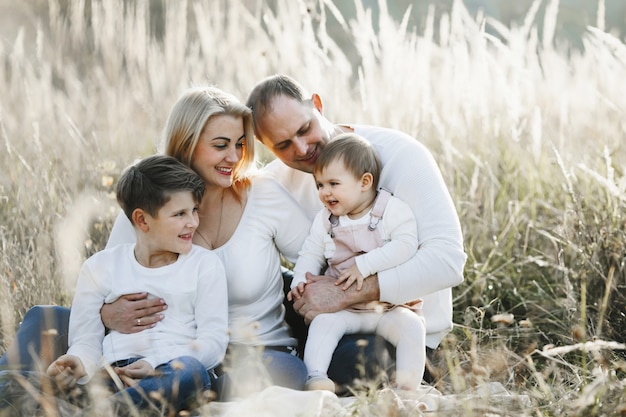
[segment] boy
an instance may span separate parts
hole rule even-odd
[[[198,224],[197,208],[206,188],[203,181],[195,172],[171,157],[158,155],[146,158],[124,172],[117,186],[117,200],[134,227],[137,238],[136,244],[124,244],[96,253],[84,263],[79,276],[70,314],[69,350],[48,367],[47,373],[62,391],[68,391],[78,384],[85,385],[103,368],[117,373],[125,386],[97,408],[125,407],[128,402],[137,408],[146,407],[157,397],[162,407],[171,407],[174,413],[194,405],[199,393],[211,387],[209,372],[223,360],[228,340],[226,280],[222,263],[213,253],[191,243]],[[100,308],[123,294],[146,291],[152,296],[167,299],[168,308],[163,320],[141,333],[125,334],[113,331],[107,334],[100,318]]]

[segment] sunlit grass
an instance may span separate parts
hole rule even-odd
[[[558,1],[549,1],[543,21],[536,16],[540,1],[535,2],[520,25],[509,27],[480,15],[471,16],[459,1],[449,15],[427,14],[425,29],[419,32],[390,17],[383,1],[374,32],[371,12],[357,0],[355,18],[345,19],[327,2],[278,1],[273,8],[255,1],[139,1],[126,4],[110,1],[32,1],[32,20],[0,43],[0,271],[0,343],[8,345],[24,312],[33,304],[69,304],[81,260],[103,247],[118,207],[111,193],[120,171],[129,163],[156,150],[167,112],[182,90],[192,84],[212,83],[244,99],[257,80],[276,72],[288,73],[321,94],[330,120],[377,124],[406,130],[433,150],[461,217],[468,257],[464,283],[454,290],[456,326],[439,353],[436,387],[445,394],[458,394],[489,382],[499,382],[510,392],[528,396],[532,404],[516,415],[553,415],[596,416],[625,414],[626,245],[626,116],[626,46],[622,40],[595,27],[584,34],[584,51],[556,49],[553,37]],[[366,416],[377,397],[377,390],[363,390],[350,410]],[[484,415],[485,410],[473,402],[464,415]],[[490,413],[506,415],[505,405],[489,404]],[[349,54],[343,49],[339,37],[354,42]]]

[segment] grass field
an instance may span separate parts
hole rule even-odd
[[[549,1],[543,21],[535,18],[539,0],[529,9],[523,24],[511,28],[480,15],[471,17],[459,1],[449,15],[428,15],[426,29],[418,33],[389,17],[382,2],[376,33],[372,28],[371,14],[357,3],[357,17],[346,21],[328,2],[278,1],[272,10],[259,2],[242,0],[149,2],[35,0],[17,5],[25,24],[0,42],[0,196],[0,347],[8,345],[23,314],[32,304],[69,304],[80,263],[104,245],[118,209],[112,191],[121,169],[135,159],[154,152],[169,109],[183,89],[193,84],[213,83],[245,100],[254,83],[275,71],[290,74],[323,96],[328,119],[388,126],[409,132],[431,149],[446,179],[461,219],[468,258],[464,284],[454,289],[455,327],[440,349],[437,388],[445,394],[458,394],[487,382],[500,382],[509,392],[528,396],[531,405],[514,412],[487,399],[464,409],[464,415],[582,416],[626,416],[626,45],[622,39],[603,30],[602,8],[596,25],[584,33],[584,50],[568,50],[554,39],[558,1]],[[338,38],[353,40],[348,53]],[[366,400],[357,415],[368,415]],[[260,164],[270,158],[261,150]]]

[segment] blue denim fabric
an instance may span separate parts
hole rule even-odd
[[[132,404],[139,408],[144,408],[155,402],[149,394],[155,392],[160,393],[163,403],[168,404],[177,411],[192,408],[199,392],[208,390],[212,387],[209,374],[201,362],[192,357],[183,356],[159,366],[154,370],[159,374],[141,379],[135,386],[127,388],[114,394],[113,401],[121,403],[127,402],[127,397]],[[134,358],[123,363],[116,362],[115,366],[125,366],[142,358]]]
[[[262,357],[272,381],[276,385],[298,390],[302,390],[306,381],[307,371],[303,361],[298,357],[292,354],[268,348],[264,350]]]
[[[109,379],[105,382],[111,391],[110,404],[118,409],[121,413],[125,415],[123,410],[146,409],[153,407],[160,409],[166,409],[175,412],[182,410],[195,408],[198,404],[199,395],[211,388],[211,380],[209,374],[202,364],[195,358],[184,356],[173,360],[156,368],[158,375],[143,378],[134,386],[118,391],[113,381]],[[32,393],[45,391],[50,393],[50,389],[43,386],[54,387],[54,383],[43,372],[6,370],[0,372],[0,410],[13,410],[16,415],[25,415],[39,406],[39,401]],[[71,394],[56,392],[61,401],[69,401],[80,407],[88,407],[88,397],[89,385],[97,383],[94,379],[80,389],[78,395],[74,389]],[[142,358],[133,358],[128,360],[118,362],[113,366],[125,366]],[[29,390],[24,389],[24,382],[29,386]],[[152,397],[150,393],[159,393]]]
[[[10,359],[5,352],[0,359],[0,369],[16,369],[28,371],[38,370],[37,364],[40,359],[41,349],[42,331],[56,330],[56,335],[51,337],[51,342],[50,361],[67,352],[68,346],[67,342],[68,338],[69,318],[70,309],[68,308],[50,305],[33,306],[25,315],[22,322],[17,331],[13,344],[18,357]]]
[[[357,334],[344,335],[339,342],[331,360],[328,371],[328,376],[339,385],[352,385],[355,379],[375,380],[383,374],[388,374],[393,371],[395,364],[394,360],[395,356],[395,347],[383,338],[372,334],[357,333]]]
[[[232,401],[246,397],[273,385],[281,386],[296,390],[302,390],[306,381],[307,371],[303,361],[296,354],[296,350],[288,352],[286,347],[266,347],[238,345],[230,345],[223,367],[225,373],[221,374],[213,387],[219,401]]]

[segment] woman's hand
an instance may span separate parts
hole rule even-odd
[[[164,315],[160,313],[167,309],[167,305],[163,299],[159,298],[148,298],[148,293],[145,292],[141,293],[130,294],[122,296],[112,303],[103,305],[100,311],[102,322],[108,328],[125,334],[136,333],[148,328],[154,327],[156,323],[163,319]]]

